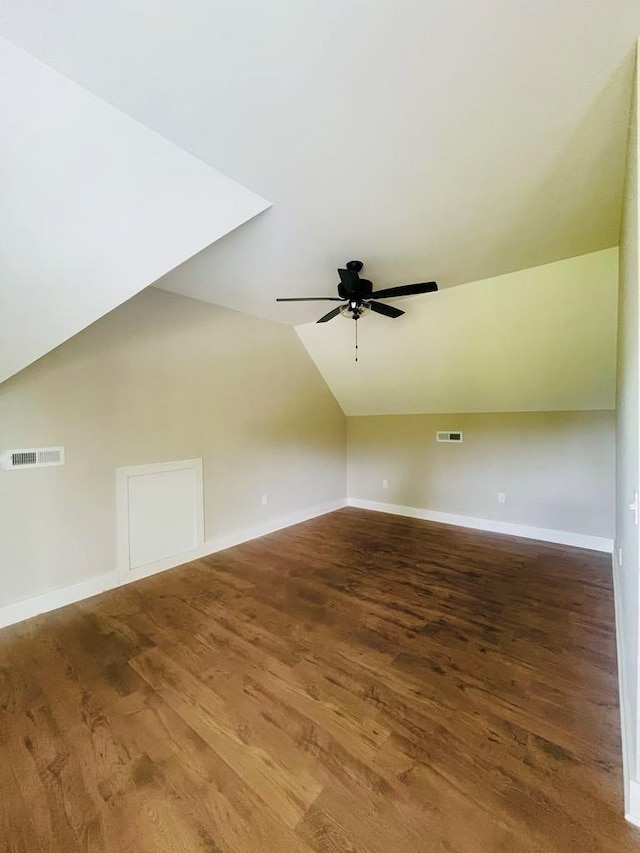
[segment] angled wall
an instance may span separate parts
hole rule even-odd
[[[345,502],[345,417],[291,327],[149,288],[25,370],[0,385],[0,447],[65,445],[65,466],[0,472],[0,625],[3,605],[114,574],[116,567],[116,468],[202,457],[204,464],[205,539],[211,550],[233,539]]]
[[[268,207],[269,203],[151,131],[8,42],[0,38],[0,187],[0,381],[6,379],[162,276],[183,261]]]

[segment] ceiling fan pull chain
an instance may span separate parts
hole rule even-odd
[[[358,360],[358,319],[356,316],[355,323],[355,361],[357,364]]]

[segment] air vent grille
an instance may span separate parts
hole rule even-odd
[[[2,467],[8,470],[22,468],[47,467],[65,464],[65,454],[64,447],[47,447],[43,448],[17,449],[5,451],[2,457]]]
[[[436,434],[436,442],[458,443],[462,443],[463,439],[463,435],[462,431],[457,430],[455,431],[438,431]]]

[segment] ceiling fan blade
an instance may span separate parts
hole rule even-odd
[[[398,286],[375,291],[371,295],[376,298],[387,298],[420,294],[437,291],[438,287],[436,282],[427,282],[425,283],[418,283]]]
[[[327,322],[337,316],[342,310],[342,306],[335,308],[316,321],[318,323],[322,323]]]
[[[405,312],[392,306],[374,301],[371,301],[366,303],[371,310],[375,312],[392,318],[396,318],[404,314]]]
[[[348,296],[357,295],[359,280],[358,272],[354,270],[344,269],[338,269],[338,273],[340,277],[340,281],[343,287],[344,291]]]
[[[337,301],[341,302],[346,301],[336,297],[306,297],[302,298],[277,298],[276,301],[281,302],[291,302],[314,301]]]

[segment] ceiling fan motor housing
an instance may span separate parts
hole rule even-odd
[[[373,291],[373,285],[371,281],[357,277],[356,278],[355,285],[352,292],[348,292],[342,281],[338,285],[338,293],[341,298],[359,302],[370,297]]]

